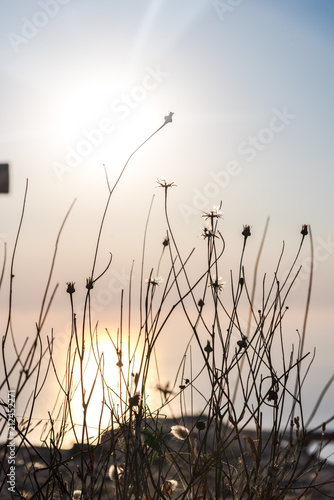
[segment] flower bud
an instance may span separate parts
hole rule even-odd
[[[305,223],[302,227],[301,234],[304,236],[308,235],[308,227]]]
[[[70,294],[71,295],[75,292],[75,288],[74,287],[75,283],[73,282],[67,282],[67,287],[66,292]]]
[[[86,281],[86,288],[89,290],[93,289],[93,282],[91,278],[87,278]]]
[[[250,236],[251,234],[250,228],[251,229],[249,225],[244,225],[243,228],[242,235],[246,238]]]
[[[213,348],[212,348],[209,340],[208,339],[207,344],[204,348],[204,351],[207,352],[208,356],[213,350]]]
[[[199,299],[199,300],[197,304],[200,309],[202,309],[205,304],[203,300],[204,299]]]
[[[198,430],[200,431],[204,430],[206,426],[205,422],[201,421],[198,421],[195,425]]]
[[[169,112],[168,115],[167,115],[164,117],[165,123],[171,123],[172,121],[172,117],[174,113],[175,112]]]

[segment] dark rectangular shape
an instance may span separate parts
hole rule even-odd
[[[0,193],[8,193],[9,191],[9,165],[7,164],[0,164]]]

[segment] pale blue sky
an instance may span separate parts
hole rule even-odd
[[[16,305],[35,319],[50,261],[56,234],[64,215],[73,199],[78,199],[61,240],[55,282],[84,282],[90,271],[98,225],[107,194],[102,163],[106,164],[111,180],[115,180],[125,160],[135,147],[160,125],[168,111],[175,112],[173,123],[166,127],[134,157],[115,194],[102,241],[99,265],[103,267],[109,251],[113,252],[115,269],[126,272],[134,258],[139,263],[143,229],[152,194],[157,194],[150,235],[153,250],[149,252],[148,269],[156,264],[165,229],[162,219],[162,194],[155,189],[156,178],[163,176],[179,185],[171,195],[170,214],[184,253],[200,244],[201,212],[222,200],[224,217],[222,228],[227,240],[226,273],[238,262],[242,224],[251,224],[250,258],[256,254],[266,219],[271,216],[263,269],[270,273],[274,269],[282,241],[286,241],[288,254],[292,255],[298,244],[302,223],[311,224],[315,246],[320,257],[314,277],[314,310],[329,320],[319,333],[316,312],[310,342],[313,346],[318,336],[325,355],[329,335],[333,333],[334,279],[333,175],[334,55],[334,3],[329,0],[254,0],[215,2],[209,0],[101,1],[8,1],[0,0],[0,34],[1,85],[0,162],[10,162],[10,195],[0,195],[1,218],[0,227],[1,239],[7,241],[9,253],[12,249],[23,197],[25,179],[29,178],[27,211],[17,258]],[[61,310],[67,298],[60,287],[55,307]],[[332,359],[326,358],[327,373],[331,371]],[[305,294],[295,302],[302,307]],[[104,132],[91,134],[99,126]],[[6,299],[2,297],[2,310],[6,308]],[[223,4],[230,7],[223,13]]]

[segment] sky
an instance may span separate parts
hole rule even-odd
[[[270,220],[259,271],[272,276],[284,240],[285,244],[284,270],[297,251],[302,224],[311,225],[315,257],[314,278],[306,348],[318,350],[309,385],[313,398],[332,373],[334,294],[333,166],[332,161],[334,101],[334,3],[330,0],[225,0],[150,0],[121,2],[97,0],[19,0],[15,2],[0,0],[1,117],[0,122],[0,163],[10,164],[10,193],[0,195],[0,241],[7,244],[8,259],[12,253],[28,178],[28,194],[23,224],[16,256],[13,304],[13,326],[18,339],[33,334],[51,262],[57,234],[71,203],[76,200],[60,238],[52,284],[60,283],[44,333],[62,335],[69,326],[66,281],[77,282],[79,304],[84,299],[84,283],[90,273],[99,226],[108,194],[104,164],[111,184],[115,182],[130,154],[164,122],[164,117],[173,112],[173,123],[169,123],[133,156],[115,190],[104,227],[96,268],[104,269],[112,252],[113,260],[109,275],[103,278],[96,308],[101,322],[114,327],[119,308],[119,290],[127,288],[133,260],[135,278],[139,280],[144,229],[153,195],[154,199],[149,225],[145,272],[156,269],[166,228],[162,191],[156,189],[156,179],[163,177],[178,184],[169,194],[169,216],[183,255],[187,255],[193,247],[201,248],[202,212],[222,202],[224,217],[220,227],[227,243],[222,277],[228,281],[231,269],[237,269],[242,242],[241,233],[244,223],[253,228],[246,260],[250,277],[268,216]],[[310,245],[308,238],[298,261],[303,267],[291,301],[293,305],[291,329],[301,328],[307,292]],[[9,261],[0,297],[2,325],[6,324],[8,305]],[[321,415],[325,418],[333,413],[329,397]],[[174,328],[162,343],[167,350]],[[194,263],[200,265],[202,253],[200,249]]]

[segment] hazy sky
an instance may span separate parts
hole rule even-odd
[[[298,247],[302,224],[311,224],[316,258],[313,295],[313,310],[310,320],[310,346],[318,345],[319,364],[327,377],[332,372],[333,332],[334,309],[333,142],[334,90],[334,3],[330,0],[191,0],[113,1],[93,0],[0,0],[1,117],[0,122],[0,163],[10,163],[10,194],[0,194],[0,239],[7,242],[9,256],[13,248],[27,177],[29,184],[26,212],[16,261],[14,307],[18,335],[23,337],[34,329],[58,229],[73,199],[77,200],[61,237],[54,281],[60,283],[54,306],[60,312],[68,302],[64,282],[75,281],[79,289],[90,273],[99,223],[108,194],[103,163],[113,183],[130,153],[160,125],[169,111],[175,112],[172,121],[134,156],[117,188],[106,220],[97,267],[102,270],[112,251],[113,267],[103,286],[107,287],[112,278],[115,290],[126,286],[131,264],[135,260],[135,276],[139,276],[143,232],[152,196],[156,194],[150,226],[146,273],[156,266],[166,227],[163,217],[163,192],[156,189],[156,179],[164,176],[178,185],[170,194],[170,216],[184,256],[195,246],[201,246],[202,211],[222,201],[224,217],[221,228],[227,242],[225,279],[229,279],[229,269],[236,269],[242,243],[240,233],[244,223],[252,226],[248,262],[254,262],[267,217],[270,221],[261,270],[272,274],[284,239],[289,257]],[[305,304],[306,271],[295,300],[297,309]],[[119,306],[115,299],[101,308],[102,317]],[[1,296],[2,318],[6,318],[6,283]],[[66,327],[59,316],[50,320],[60,332]],[[299,263],[308,266],[309,249],[307,245]],[[21,318],[29,318],[29,325],[24,333]]]

